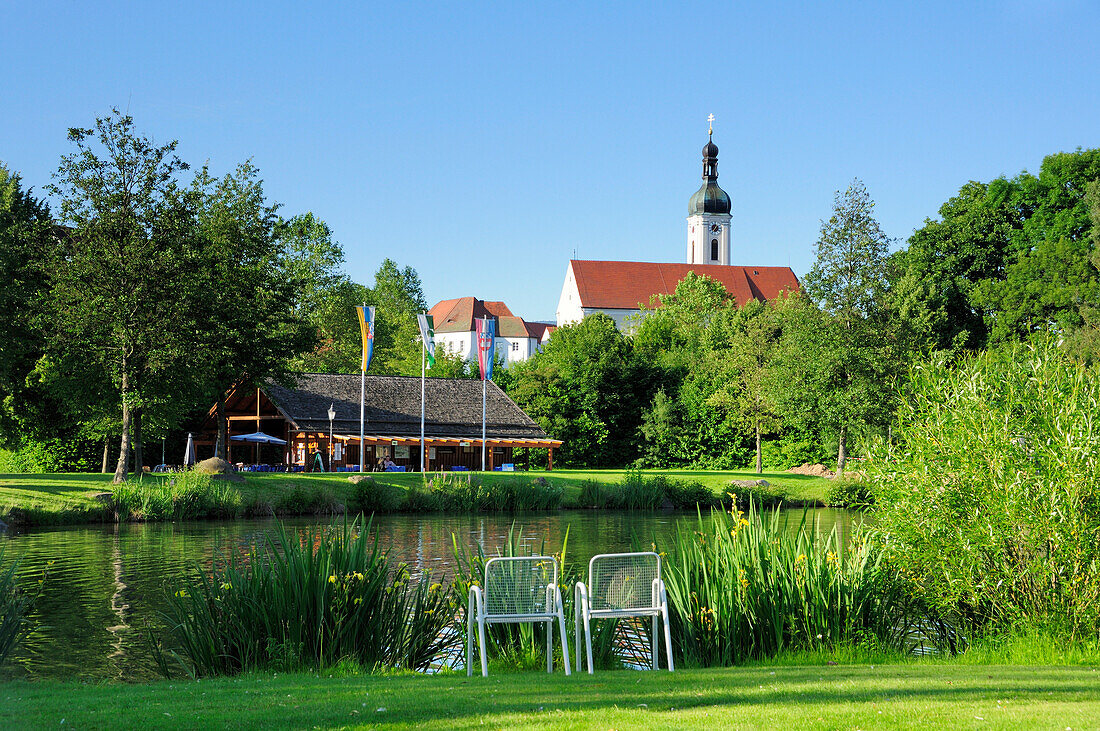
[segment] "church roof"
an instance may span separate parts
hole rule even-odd
[[[781,292],[793,292],[801,288],[798,279],[789,267],[758,267],[667,263],[571,260],[570,265],[573,271],[582,307],[606,309],[638,309],[640,305],[649,306],[652,295],[664,295],[672,293],[680,281],[690,272],[706,276],[723,284],[740,306],[752,299],[765,301],[777,298]]]

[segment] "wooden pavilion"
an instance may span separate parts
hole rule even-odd
[[[336,467],[358,468],[361,448],[364,452],[366,469],[371,469],[379,459],[388,457],[411,472],[420,468],[421,378],[367,375],[364,437],[360,444],[360,374],[308,374],[298,375],[295,388],[268,381],[261,386],[234,388],[226,395],[225,404],[230,436],[258,432],[285,439],[287,445],[256,445],[229,441],[228,461],[312,466],[315,453],[324,455],[324,464]],[[481,469],[482,385],[477,379],[427,378],[426,386],[425,443],[428,470]],[[550,437],[495,384],[489,381],[486,400],[486,448],[488,470],[512,462],[515,447],[548,449],[548,468],[553,467],[553,449],[563,443]],[[216,407],[211,408],[196,441],[200,459],[213,454],[217,430]],[[335,412],[330,434],[329,405]]]

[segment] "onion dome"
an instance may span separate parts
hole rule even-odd
[[[731,201],[727,193],[718,186],[717,181],[718,174],[717,165],[718,147],[713,143],[712,139],[708,139],[708,143],[703,147],[703,176],[704,182],[700,188],[691,198],[689,202],[689,215],[704,214],[729,214],[731,210]]]

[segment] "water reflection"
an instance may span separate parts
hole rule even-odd
[[[156,627],[166,591],[173,590],[179,578],[200,569],[207,572],[218,556],[242,555],[276,528],[274,520],[151,524],[95,525],[36,530],[4,536],[8,557],[21,556],[23,568],[41,572],[53,560],[45,590],[31,618],[33,631],[0,672],[5,677],[144,680],[158,676],[144,637],[148,627]],[[564,511],[518,515],[445,515],[385,516],[373,520],[372,532],[394,560],[407,562],[414,576],[429,575],[436,581],[449,581],[454,569],[453,539],[473,550],[480,544],[488,555],[498,553],[513,529],[532,551],[559,552],[568,531],[565,574],[582,575],[592,554],[669,544],[678,527],[697,520],[695,513],[632,513],[609,511]],[[856,517],[842,510],[807,510],[805,518],[819,536],[836,528],[845,541]],[[329,524],[328,519],[289,519],[284,525],[296,531]],[[789,525],[793,531],[804,515],[802,510],[790,511]]]

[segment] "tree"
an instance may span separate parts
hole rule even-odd
[[[511,381],[508,394],[549,433],[564,442],[561,451],[561,464],[579,466],[621,466],[633,460],[637,452],[637,441],[642,405],[648,402],[652,381],[645,366],[634,359],[632,347],[609,316],[602,314],[588,315],[582,321],[558,329],[540,354],[508,368]]]
[[[837,473],[844,472],[848,437],[853,427],[884,421],[888,413],[890,386],[899,361],[890,342],[897,342],[886,314],[886,281],[889,241],[873,216],[874,203],[858,178],[842,193],[836,192],[832,217],[822,223],[814,264],[805,279],[806,292],[819,308],[808,307],[797,296],[786,309],[778,381],[794,419],[812,423],[816,421],[836,432],[838,440]]]
[[[47,262],[54,259],[52,251],[57,242],[47,206],[23,189],[20,177],[0,164],[0,332],[0,417],[0,446],[17,447],[28,435],[41,438],[46,419],[43,413],[36,413],[45,396],[26,380],[46,347],[40,327],[48,276]]]
[[[116,389],[121,406],[121,447],[114,480],[123,481],[130,457],[132,428],[140,432],[140,414],[146,398],[153,393],[157,375],[176,367],[188,351],[192,279],[196,268],[192,197],[178,187],[175,177],[188,166],[175,155],[176,141],[159,146],[134,133],[133,120],[115,110],[111,115],[97,119],[93,129],[71,128],[68,135],[78,151],[63,157],[50,190],[61,198],[59,214],[73,231],[65,240],[60,259],[52,262],[51,349],[70,362],[83,357],[86,363],[101,367]]]
[[[416,315],[428,311],[419,277],[415,270],[408,266],[401,270],[392,259],[385,258],[376,274],[369,303],[376,305],[375,352],[375,361],[378,367],[372,366],[372,371],[384,374],[419,375],[421,354],[419,326]]]
[[[297,226],[286,226],[277,215],[277,204],[268,203],[257,168],[246,162],[218,180],[204,167],[197,175],[190,191],[195,196],[198,245],[196,277],[184,296],[195,299],[191,309],[193,339],[188,370],[198,381],[194,387],[208,399],[216,398],[218,429],[216,455],[225,457],[228,430],[223,401],[225,392],[234,385],[256,385],[267,377],[290,379],[289,363],[300,354],[314,350],[318,333],[311,327],[301,302],[311,292],[309,272],[300,267],[295,246],[301,242],[298,232],[327,227],[311,218]],[[180,293],[186,280],[180,280]]]
[[[299,316],[307,320],[316,332],[318,344],[315,349],[291,359],[289,365],[292,370],[302,372],[345,373],[359,370],[361,363],[361,338],[355,306],[375,302],[370,288],[352,281],[343,271],[344,253],[340,244],[334,241],[329,227],[310,212],[290,219],[281,224],[280,237],[286,249],[291,278],[299,284],[297,308]]]

